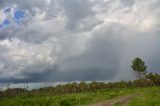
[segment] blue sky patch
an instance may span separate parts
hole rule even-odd
[[[9,23],[11,22],[7,19],[3,21],[2,25],[5,25],[3,26],[8,25],[11,24]]]
[[[16,20],[21,20],[19,19],[25,18],[25,14],[27,14],[25,12],[21,10],[17,10],[16,12],[15,10],[14,17],[12,17]]]
[[[21,23],[21,19],[25,18],[26,16],[26,12],[22,10],[18,9],[19,10],[15,10],[14,15],[13,17],[12,17],[15,23],[20,24]],[[5,27],[3,26],[7,26],[11,23],[10,20],[12,19],[7,18],[3,20],[1,24],[0,22],[0,28]],[[11,8],[10,7],[6,7],[3,11],[3,14],[11,14]]]

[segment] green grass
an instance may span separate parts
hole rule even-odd
[[[113,105],[115,106],[122,106],[122,104],[118,102]]]
[[[129,102],[127,106],[160,106],[160,87],[149,87],[151,88],[139,89],[138,92],[139,94],[134,98],[130,101]]]
[[[13,98],[0,99],[0,106],[78,106],[84,104],[94,103],[100,101],[101,101],[113,98],[119,96],[129,94],[134,92],[134,89],[125,89],[123,90],[114,90],[110,91],[106,90],[100,90],[93,92],[78,93],[74,94],[59,95],[55,96],[49,96],[35,97],[31,97],[27,98],[23,96],[21,96]]]
[[[130,94],[136,93],[139,95],[136,97],[128,103],[128,106],[160,106],[160,87],[150,87],[148,88],[139,88],[129,89],[117,90],[113,90],[107,91],[109,90],[99,90],[94,92],[90,92],[71,94],[62,95],[52,96],[45,96],[29,97],[29,98],[22,96],[11,98],[0,99],[0,106],[80,106],[80,105],[96,103],[97,102],[106,100],[118,97],[118,96],[122,96]],[[118,103],[114,105],[117,106],[121,106]]]

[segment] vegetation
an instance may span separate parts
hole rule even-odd
[[[142,102],[149,101],[145,103],[152,104],[158,104],[160,105],[158,101],[160,101],[160,100],[155,98],[160,98],[159,85],[160,87],[160,75],[157,73],[147,73],[146,68],[147,67],[143,61],[139,58],[135,58],[132,62],[132,69],[139,74],[139,79],[132,81],[108,82],[110,83],[92,81],[91,83],[87,83],[83,81],[79,82],[81,83],[74,82],[62,85],[58,85],[54,87],[51,87],[53,86],[38,89],[34,89],[30,91],[26,89],[17,88],[13,89],[9,89],[0,92],[0,106],[78,106],[84,104],[93,103],[99,101],[110,99],[116,97],[131,94],[136,93],[140,94],[136,98],[129,102],[128,106],[148,106],[144,103],[141,103],[141,105],[139,105],[135,102]],[[117,103],[116,106],[120,105],[121,104]],[[147,105],[150,106],[155,106],[153,105]],[[153,102],[155,103],[150,103]]]
[[[101,101],[103,101],[121,96],[123,96],[133,94],[137,94],[135,98],[128,103],[128,106],[153,106],[160,105],[160,90],[159,92],[160,87],[147,87],[143,88],[131,88],[116,90],[97,90],[93,92],[74,93],[70,94],[66,94],[51,96],[43,96],[29,97],[21,96],[2,98],[0,100],[0,106],[80,106],[86,104],[92,104]],[[115,106],[120,106],[120,104],[115,104]]]
[[[132,62],[131,69],[132,67],[133,71],[137,72],[139,77],[139,80],[143,74],[144,76],[146,72],[147,74],[146,68],[147,70],[147,66],[146,66],[144,61],[143,61],[139,58],[135,58]]]
[[[92,81],[91,83],[87,83],[83,81],[79,83],[76,82],[70,83],[63,85],[58,85],[54,87],[47,87],[38,89],[34,89],[30,91],[29,91],[26,89],[17,88],[13,89],[8,89],[5,91],[1,91],[0,94],[0,98],[13,97],[20,96],[29,97],[46,96],[51,96],[67,94],[74,93],[92,92],[96,91],[97,90],[116,90],[130,88],[145,87],[156,86],[160,86],[160,75],[156,73],[147,73],[149,74],[145,74],[144,78],[138,79],[139,80],[130,81],[126,81],[114,82],[110,83],[98,82]]]
[[[19,96],[12,98],[5,98],[1,99],[0,104],[0,106],[22,106],[41,106],[75,106],[84,104],[88,103],[92,103],[103,100],[110,99],[115,97],[132,93],[136,91],[136,89],[126,89],[124,90],[97,90],[93,92],[78,93],[70,94],[65,94],[53,96],[45,96],[27,97]]]
[[[149,87],[151,88],[139,89],[140,90],[136,93],[138,93],[138,96],[135,97],[130,101],[129,102],[127,105],[128,106],[160,106],[160,88],[158,87]]]

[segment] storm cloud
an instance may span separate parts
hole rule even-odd
[[[160,8],[158,4],[160,4],[160,0],[66,0],[26,0],[22,1],[16,0],[1,0],[0,3],[0,77],[0,83],[6,83],[10,82],[14,83],[29,82],[48,82],[71,81],[83,80],[87,81],[96,80],[131,80],[135,78],[130,67],[131,62],[134,57],[140,57],[145,61],[148,67],[147,71],[159,72],[160,67],[159,63],[160,59],[159,56],[160,50],[159,46],[160,36]],[[18,23],[13,19],[14,11],[21,10],[25,13],[25,17],[21,18]],[[3,21],[5,20],[9,20],[10,24],[4,26]],[[12,10],[6,13],[3,12],[5,8],[9,8]]]

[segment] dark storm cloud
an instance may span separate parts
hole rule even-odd
[[[43,63],[35,63],[35,65],[25,67],[19,74],[14,77],[6,78],[0,78],[0,82],[3,83],[20,83],[35,82],[42,82],[53,81],[54,78],[55,80],[54,76],[55,77],[58,75],[54,65],[51,65]],[[50,77],[52,77],[52,81],[51,79],[50,81]],[[53,76],[50,75],[52,74]]]
[[[25,74],[25,77],[21,79],[17,78],[18,77],[8,78],[1,78],[0,81],[2,83],[22,83],[35,82],[33,83],[42,82],[47,82],[52,80],[47,80],[47,78],[51,73],[46,70],[44,71],[46,72],[40,73],[35,73]]]
[[[62,73],[62,77],[59,77],[66,80],[68,79],[73,80],[109,80],[114,78],[116,74],[117,73],[121,70],[120,67],[122,61],[122,57],[125,53],[126,46],[126,42],[122,39],[120,34],[119,31],[123,31],[123,33],[129,33],[128,28],[119,24],[110,23],[109,25],[105,25],[104,27],[99,30],[93,33],[93,37],[92,38],[87,44],[86,50],[81,54],[78,56],[71,57],[67,56],[66,57],[68,58],[59,58],[59,60],[57,62],[58,65],[59,63],[60,69],[59,69]],[[126,73],[130,73],[129,71]],[[116,25],[116,29],[115,27]]]
[[[160,68],[158,64],[160,60],[159,55],[160,51],[159,44],[159,32],[160,34],[159,25],[160,12],[159,9],[159,0],[144,0],[140,1],[136,0],[109,0],[105,1],[103,0],[99,1],[93,0],[41,0],[43,1],[35,0],[27,0],[23,1],[17,0],[7,1],[1,0],[0,5],[1,11],[4,7],[8,7],[25,10],[27,15],[25,22],[20,26],[17,27],[14,23],[7,27],[0,29],[0,82],[14,82],[12,83],[29,82],[66,81],[85,80],[130,80],[134,78],[132,71],[130,68],[131,60],[135,57],[143,58],[148,66],[148,71],[159,72]]]
[[[158,72],[159,65],[154,63],[159,62],[159,58],[155,59],[155,58],[159,52],[159,48],[155,49],[154,47],[158,47],[159,43],[155,43],[157,38],[158,41],[160,38],[153,32],[140,32],[136,30],[131,27],[125,25],[114,23],[109,23],[100,28],[100,30],[94,31],[92,39],[85,45],[87,45],[86,49],[83,53],[78,56],[71,57],[67,56],[66,57],[68,58],[59,58],[59,61],[56,63],[60,65],[60,70],[62,71],[61,76],[62,74],[61,79],[70,80],[106,80],[121,79],[126,80],[133,79],[134,77],[131,69],[130,68],[131,62],[133,58],[138,57],[142,58],[146,63],[149,67],[148,70],[149,72],[154,70],[154,72]],[[156,53],[156,55],[154,56],[152,55]],[[153,38],[151,36],[152,34]]]

